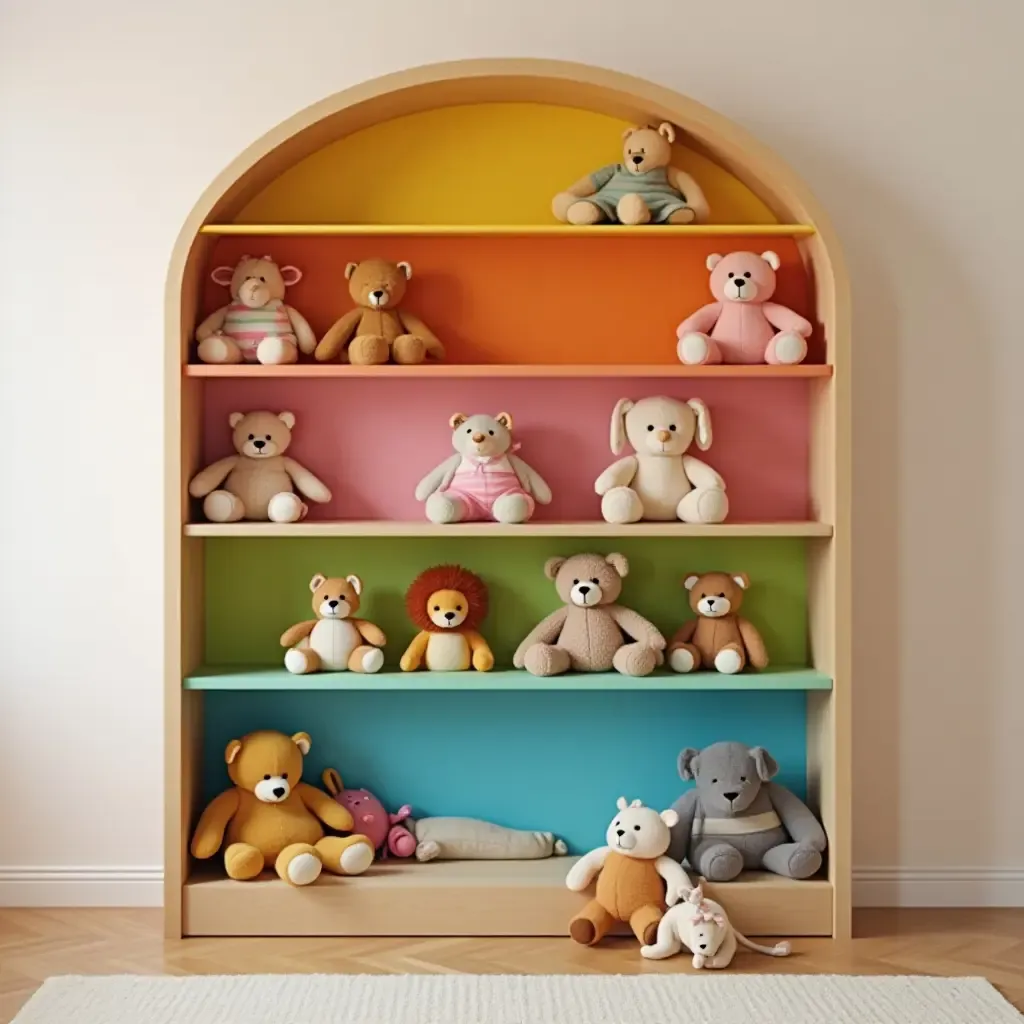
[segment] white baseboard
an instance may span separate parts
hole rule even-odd
[[[0,907],[161,907],[163,902],[163,867],[6,867],[0,866]]]
[[[855,907],[1024,907],[1024,868],[928,867],[924,868],[884,867],[854,868],[853,875],[853,903]]]
[[[870,867],[853,869],[853,901],[855,907],[1024,907],[1024,868],[931,868]],[[0,907],[158,907],[162,905],[162,867],[0,867]]]

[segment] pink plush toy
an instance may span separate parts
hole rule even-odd
[[[333,769],[326,769],[322,775],[322,781],[335,800],[349,811],[353,819],[353,831],[367,837],[373,845],[379,859],[385,859],[389,854],[401,858],[411,857],[416,852],[417,840],[402,823],[411,815],[411,807],[405,804],[394,814],[389,814],[377,798],[366,789],[344,789],[339,773]]]
[[[682,363],[692,365],[724,363],[729,364],[799,364],[807,355],[807,339],[812,331],[812,324],[788,308],[769,301],[775,290],[780,259],[775,252],[767,251],[761,254],[742,251],[726,255],[710,254],[705,264],[711,272],[710,289],[716,301],[703,307],[681,323],[677,330],[677,354]]]

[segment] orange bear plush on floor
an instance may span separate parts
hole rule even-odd
[[[351,814],[324,792],[302,782],[303,756],[310,750],[310,737],[302,731],[290,737],[275,731],[259,731],[229,742],[224,755],[234,787],[217,796],[203,812],[192,839],[191,852],[198,859],[210,859],[226,841],[224,860],[228,877],[238,880],[254,880],[270,862],[284,881],[296,886],[312,884],[324,868],[337,875],[359,875],[373,862],[374,848],[365,835],[325,836],[321,821],[339,832],[353,829]]]

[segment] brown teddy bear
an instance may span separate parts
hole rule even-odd
[[[358,263],[348,262],[345,272],[350,294],[357,306],[334,324],[316,347],[315,356],[318,361],[328,361],[336,359],[358,365],[386,364],[389,360],[401,364],[419,364],[429,355],[439,360],[445,357],[443,345],[421,320],[399,307],[405,294],[407,282],[412,277],[412,266],[407,262],[394,263],[381,259],[370,259]]]
[[[295,421],[293,413],[260,411],[246,414],[234,411],[229,418],[236,454],[219,460],[199,472],[189,484],[189,493],[196,498],[204,498],[203,512],[211,522],[228,523],[243,519],[287,523],[301,521],[309,510],[294,491],[292,485],[312,501],[323,503],[331,501],[331,491],[303,465],[283,455],[290,443]]]
[[[675,131],[672,125],[663,122],[656,128],[649,125],[629,128],[623,134],[623,161],[616,165],[608,165],[581,179],[553,199],[552,210],[558,220],[577,225],[587,225],[608,221],[631,225],[668,223],[682,225],[707,221],[710,209],[703,192],[691,176],[671,165]]]
[[[749,580],[745,573],[733,574],[715,572],[701,575],[691,574],[684,579],[684,586],[689,592],[689,605],[698,617],[683,624],[672,638],[668,650],[669,666],[676,671],[684,674],[698,668],[715,669],[728,675],[741,671],[748,662],[754,668],[760,670],[768,666],[768,657],[762,637],[752,624],[738,615]]]
[[[300,732],[290,737],[276,731],[259,731],[229,742],[224,753],[233,787],[221,793],[205,809],[192,836],[191,853],[198,859],[210,859],[226,841],[223,860],[229,878],[244,881],[255,879],[271,862],[281,879],[297,887],[313,883],[324,868],[337,875],[361,875],[373,861],[374,849],[366,835],[325,836],[321,821],[339,832],[353,829],[352,814],[326,793],[301,781],[304,757],[312,745],[308,733]]]
[[[377,673],[383,665],[384,659],[381,649],[386,643],[385,633],[373,623],[353,617],[359,609],[363,584],[356,574],[343,578],[328,578],[318,573],[312,577],[308,587],[313,595],[311,604],[317,618],[293,625],[281,635],[280,644],[288,649],[284,661],[286,669],[293,674],[307,674],[321,670]]]
[[[544,566],[545,575],[555,582],[556,590],[564,605],[537,625],[518,647],[512,660],[516,668],[525,668],[534,676],[554,676],[568,671],[603,672],[613,668],[624,675],[646,676],[663,660],[664,638],[654,625],[636,612],[615,603],[621,591],[623,578],[628,574],[628,562],[624,554],[612,553],[606,557],[598,554],[579,554],[569,558],[553,557]]]

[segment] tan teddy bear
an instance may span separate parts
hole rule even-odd
[[[646,676],[663,660],[664,638],[654,625],[636,612],[615,603],[621,591],[623,578],[629,573],[625,555],[613,553],[605,557],[598,554],[579,554],[569,558],[553,557],[544,566],[545,575],[555,582],[556,590],[564,605],[537,625],[518,647],[513,659],[514,666],[538,676],[554,676],[568,671],[603,672],[613,668],[624,675]]]
[[[310,751],[310,735],[301,731],[290,737],[276,731],[259,731],[229,742],[224,753],[233,787],[221,793],[206,807],[196,827],[191,844],[192,855],[198,859],[211,859],[225,842],[224,863],[229,878],[244,881],[254,879],[271,863],[282,880],[301,887],[317,880],[323,867],[336,875],[359,875],[373,862],[374,850],[370,840],[364,835],[325,836],[321,821],[336,831],[351,831],[354,823],[350,812],[321,790],[302,782],[303,756]]]
[[[382,259],[370,259],[358,263],[348,262],[345,272],[350,294],[357,306],[334,324],[316,347],[315,356],[318,361],[328,361],[336,359],[358,365],[386,364],[389,360],[401,364],[421,364],[428,355],[440,360],[446,356],[443,345],[420,319],[400,307],[413,269],[408,262],[393,263]]]
[[[359,608],[363,586],[359,576],[351,575],[344,578],[328,578],[318,573],[312,577],[308,587],[312,593],[312,605],[316,618],[293,625],[281,635],[280,644],[288,649],[285,655],[285,668],[293,674],[307,674],[321,670],[372,673],[380,671],[384,660],[381,649],[386,643],[385,633],[373,623],[354,617]]]
[[[709,207],[703,192],[691,176],[671,165],[675,131],[672,125],[663,123],[656,128],[649,125],[629,128],[623,134],[623,161],[616,165],[609,165],[584,177],[554,198],[551,209],[558,220],[578,225],[587,225],[610,220],[631,226],[652,223],[685,224],[706,222],[709,215]]]
[[[715,669],[724,674],[733,674],[742,670],[747,663],[760,671],[768,666],[768,657],[762,637],[753,624],[737,615],[750,581],[745,573],[733,574],[717,572],[700,575],[691,573],[684,580],[684,586],[689,592],[689,605],[698,617],[683,624],[672,638],[668,650],[669,665],[675,672],[686,673],[698,668]]]
[[[228,266],[217,267],[210,276],[215,283],[229,287],[231,301],[207,317],[196,330],[199,358],[203,363],[232,364],[244,361],[265,364],[288,364],[297,362],[299,353],[312,354],[316,346],[315,336],[307,321],[298,311],[284,303],[286,288],[296,284],[302,277],[301,271],[293,266],[278,267],[269,255],[259,258],[243,255],[234,269]]]
[[[233,430],[233,443],[237,454],[221,459],[202,470],[190,481],[189,492],[194,498],[204,498],[203,512],[210,521],[224,523],[236,522],[242,519],[286,523],[301,521],[309,509],[294,492],[292,485],[312,501],[323,503],[331,501],[331,493],[321,481],[299,463],[283,454],[290,444],[296,417],[290,412],[275,414],[265,411],[247,413],[231,412],[229,423]]]

